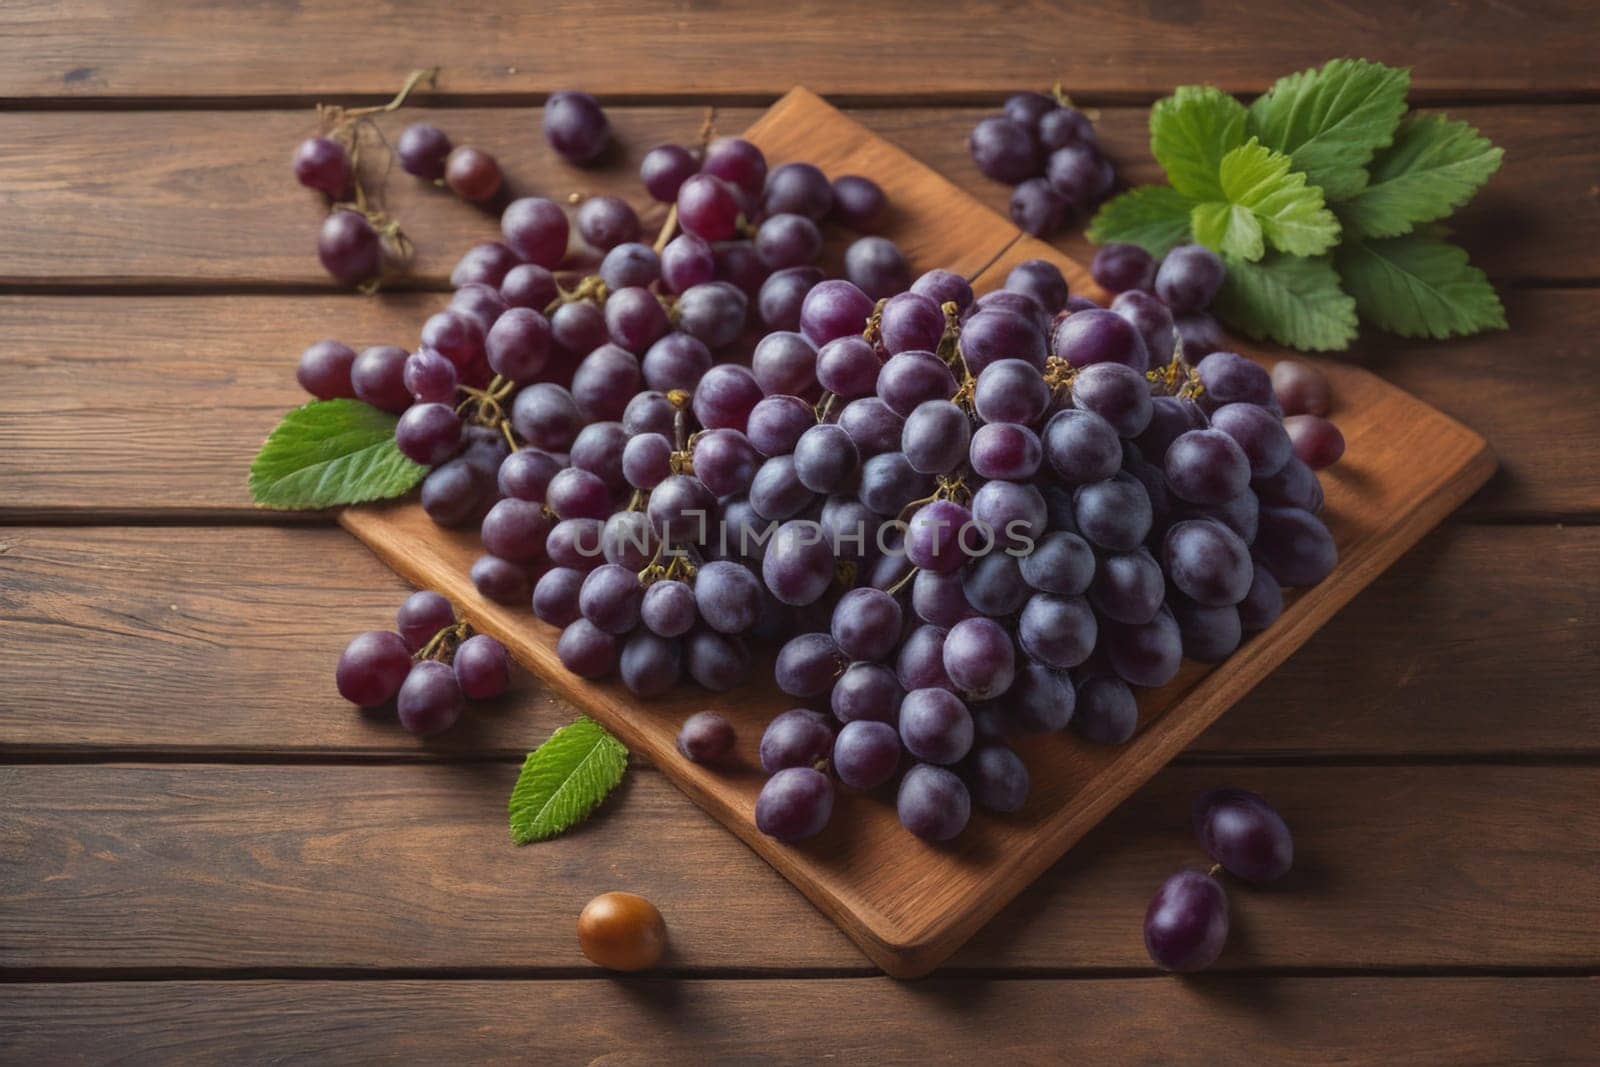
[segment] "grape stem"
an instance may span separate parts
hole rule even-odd
[[[563,305],[589,299],[598,304],[603,304],[609,294],[604,281],[597,275],[587,275],[580,279],[577,285],[570,290],[558,286],[558,296],[545,307],[544,315],[549,316]]]
[[[914,579],[920,568],[912,567],[908,572],[894,583],[885,591],[891,596],[897,595],[900,592]]]
[[[451,665],[456,650],[473,632],[472,627],[463,621],[441,629],[421,648],[412,657],[414,661],[434,660]]]
[[[652,247],[655,252],[661,253],[676,233],[678,214],[677,206],[675,201],[670,207],[660,230]]]

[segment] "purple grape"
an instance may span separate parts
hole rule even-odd
[[[334,200],[343,200],[350,188],[354,172],[350,158],[343,145],[326,137],[314,137],[304,141],[297,147],[293,160],[293,171],[300,184],[319,191]]]
[[[771,330],[798,331],[805,296],[825,277],[821,269],[813,266],[797,266],[775,271],[762,284],[757,296],[757,309],[762,322]]]
[[[1253,548],[1274,576],[1285,586],[1294,587],[1315,585],[1328,576],[1337,562],[1337,548],[1327,528],[1317,516],[1306,511],[1291,507],[1263,506],[1261,510],[1259,532]]]
[[[414,653],[422,648],[440,631],[455,624],[456,620],[453,608],[448,599],[436,592],[424,590],[410,595],[397,612],[397,630],[409,651]]]
[[[748,302],[746,295],[737,287],[725,282],[716,281],[690,287],[680,295],[676,308],[678,329],[698,339],[712,349],[720,349],[736,341],[744,329]]]
[[[1157,271],[1154,284],[1156,294],[1177,315],[1203,311],[1210,305],[1224,279],[1226,272],[1222,262],[1215,252],[1198,244],[1186,244],[1177,247],[1168,252]]]
[[[352,369],[358,355],[350,347],[334,340],[321,340],[306,348],[299,359],[296,375],[298,384],[317,399],[354,398],[356,394],[352,381]]]
[[[414,664],[397,694],[397,716],[401,725],[411,733],[421,736],[430,736],[447,730],[458,721],[464,708],[465,696],[455,673],[449,665],[433,660],[425,660]]]
[[[320,228],[318,240],[318,257],[323,266],[337,281],[349,285],[361,284],[378,274],[381,264],[380,238],[365,217],[351,210],[336,210],[328,215]]]
[[[341,696],[355,704],[366,707],[382,706],[395,697],[412,668],[411,651],[400,635],[390,631],[368,631],[351,640],[340,657],[336,672],[336,684]]]
[[[1290,437],[1283,422],[1266,409],[1253,404],[1234,403],[1223,405],[1211,413],[1212,428],[1228,435],[1237,443],[1248,461],[1252,478],[1271,476],[1281,470],[1293,454]]]
[[[700,616],[712,629],[725,634],[740,634],[749,631],[755,624],[760,613],[762,600],[762,587],[759,579],[747,568],[737,563],[719,560],[706,563],[696,575],[694,589]]]
[[[1201,605],[1182,597],[1173,599],[1171,605],[1179,630],[1184,654],[1187,658],[1206,663],[1220,663],[1236,650],[1242,639],[1242,627],[1237,609],[1232,605],[1215,607]]]
[[[1335,424],[1317,415],[1304,414],[1291,416],[1283,421],[1282,425],[1291,444],[1293,455],[1313,471],[1324,469],[1339,461],[1345,450],[1345,439]]]
[[[1247,633],[1260,631],[1271,625],[1283,613],[1283,602],[1282,590],[1274,576],[1258,559],[1253,564],[1253,574],[1251,586],[1244,599],[1236,606],[1242,630]]]
[[[748,438],[757,451],[765,457],[790,454],[803,433],[816,424],[815,415],[810,406],[797,397],[779,394],[766,396],[752,409],[747,421]]]
[[[506,243],[526,261],[548,269],[554,269],[566,255],[570,234],[570,225],[566,214],[559,205],[548,199],[531,197],[514,200],[506,208],[501,217],[501,227]]]
[[[1070,204],[1086,208],[1095,201],[1102,179],[1100,166],[1101,158],[1094,146],[1078,143],[1070,143],[1050,152],[1045,164],[1045,175],[1055,190]]]
[[[950,840],[960,834],[970,820],[971,798],[966,786],[955,774],[946,768],[919,763],[906,772],[899,787],[896,804],[899,818],[903,826],[921,839],[934,842]]]
[[[1120,745],[1132,737],[1137,728],[1138,718],[1137,702],[1129,686],[1119,678],[1107,676],[1093,676],[1080,682],[1077,688],[1077,709],[1071,723],[1080,735],[1093,742],[1106,745]]]
[[[588,574],[580,591],[579,606],[584,618],[605,632],[618,635],[626,634],[637,625],[642,592],[637,574],[628,568],[617,564],[606,563],[596,568]]]
[[[929,400],[948,400],[956,393],[957,383],[949,365],[930,352],[909,351],[892,356],[881,368],[876,385],[877,396],[896,414],[903,418],[907,417],[922,403]]]
[[[638,358],[622,347],[612,342],[598,347],[588,354],[574,372],[570,392],[584,421],[618,420],[626,407],[627,401],[642,388],[643,381]]]
[[[817,524],[803,521],[789,521],[782,524],[773,534],[762,561],[762,575],[769,589],[782,603],[797,606],[809,605],[819,599],[834,581],[835,562],[831,547],[827,545]]]
[[[804,216],[793,214],[778,214],[767,217],[759,227],[754,238],[755,252],[765,266],[772,270],[811,264],[820,253],[822,246],[822,235],[815,222]]]
[[[1012,813],[1021,809],[1031,788],[1031,779],[1025,764],[1010,747],[999,743],[986,743],[974,749],[966,766],[966,772],[972,799],[981,806],[995,812]]]
[[[1102,417],[1089,411],[1066,409],[1055,414],[1046,426],[1042,439],[1046,459],[1065,484],[1071,486],[1112,477],[1121,468],[1122,448],[1114,427]]]
[[[583,92],[563,91],[552,94],[546,103],[543,114],[543,132],[548,143],[569,162],[580,164],[592,162],[604,152],[611,139],[611,128],[603,110],[593,96]]]
[[[678,220],[685,232],[708,242],[726,241],[735,238],[742,213],[739,197],[734,186],[708,173],[700,173],[687,178],[680,187],[677,196]]]
[[[529,386],[517,394],[512,406],[512,425],[517,436],[535,447],[551,452],[567,452],[585,421],[568,389],[550,383],[540,382]]]
[[[929,297],[942,307],[947,303],[956,303],[958,313],[964,311],[974,303],[974,296],[970,283],[963,276],[947,270],[936,268],[923,274],[913,283],[910,291]]]
[[[531,382],[541,374],[549,360],[552,339],[550,323],[540,311],[519,307],[506,310],[489,330],[484,345],[489,366],[500,376],[519,383]]]
[[[831,633],[836,646],[845,655],[853,659],[877,661],[886,657],[898,641],[901,630],[901,610],[895,599],[878,589],[859,588],[848,591],[835,607],[832,618]]]
[[[1032,478],[1042,462],[1042,446],[1037,436],[1024,426],[1008,423],[990,423],[979,428],[972,436],[968,458],[974,472],[983,478],[1019,481]]]
[[[856,473],[860,464],[859,454],[848,432],[838,425],[822,423],[807,429],[796,443],[793,454],[794,475],[806,489],[816,493],[830,493],[842,489]]]
[[[640,365],[644,382],[650,389],[660,394],[678,390],[692,392],[714,362],[711,352],[702,341],[685,333],[673,331],[653,343],[645,353]]]
[[[1056,107],[1042,115],[1037,121],[1037,134],[1042,148],[1047,151],[1053,151],[1069,144],[1081,143],[1093,146],[1098,144],[1092,122],[1081,112],[1071,107]]]
[[[694,591],[687,583],[675,580],[659,580],[646,587],[641,601],[640,616],[642,624],[652,632],[669,638],[681,636],[693,628],[699,617],[699,611]]]
[[[622,647],[618,662],[619,675],[624,685],[635,695],[646,699],[662,695],[674,687],[682,677],[683,653],[679,642],[666,639],[648,631],[639,631],[628,637]]]
[[[709,764],[720,761],[732,752],[736,738],[733,726],[725,717],[714,711],[701,711],[690,716],[680,728],[677,738],[677,749],[687,758],[696,763]]]
[[[610,492],[603,479],[593,473],[574,468],[567,468],[557,473],[551,480],[547,489],[546,504],[560,519],[583,518],[602,520],[610,514],[611,508]]]
[[[661,272],[660,257],[649,245],[634,241],[618,244],[609,250],[601,263],[598,272],[608,289],[614,291],[632,286],[648,286],[660,279]]]
[[[458,647],[453,660],[453,668],[461,690],[468,699],[481,700],[491,699],[500,695],[508,688],[510,676],[508,655],[504,645],[489,635],[479,634],[468,638]]]
[[[450,284],[458,289],[468,285],[476,284],[497,290],[510,270],[522,264],[521,258],[507,245],[497,240],[478,243],[467,250],[453,268],[450,277]]]
[[[455,527],[478,521],[482,516],[489,486],[488,482],[477,469],[464,458],[457,458],[438,466],[424,478],[420,491],[420,502],[425,512],[434,523],[442,527]]]
[[[716,514],[716,499],[699,480],[690,476],[674,474],[664,479],[652,490],[647,507],[647,513],[658,536],[669,541],[699,543],[706,534]]]
[[[1132,290],[1120,294],[1112,301],[1111,310],[1126,320],[1137,330],[1145,345],[1151,364],[1161,364],[1171,359],[1178,349],[1178,337],[1172,314],[1158,298],[1143,290]]]
[[[1021,557],[1018,564],[1023,577],[1034,589],[1066,596],[1074,596],[1087,592],[1096,567],[1093,551],[1087,543],[1075,533],[1057,530],[1045,535],[1036,545],[1032,553]]]
[[[711,282],[715,276],[715,256],[710,244],[691,233],[683,233],[671,240],[661,253],[661,277],[668,289],[680,294],[696,286]]]
[[[907,751],[917,759],[936,764],[953,764],[964,758],[971,749],[974,736],[973,722],[966,705],[957,695],[943,688],[924,688],[907,693],[900,705],[899,724],[900,739]]]
[[[757,343],[750,362],[752,372],[765,395],[815,396],[818,391],[817,378],[817,350],[801,334],[784,331],[770,333]]]
[[[558,287],[554,277],[547,268],[534,263],[526,263],[514,267],[508,272],[500,287],[500,294],[507,307],[525,307],[544,313],[546,309],[558,296]]]
[[[1271,372],[1271,380],[1275,396],[1286,417],[1304,414],[1326,416],[1332,408],[1331,389],[1325,374],[1314,366],[1295,360],[1284,359],[1275,364]]]
[[[972,315],[963,325],[959,345],[968,370],[976,376],[993,363],[1007,359],[1019,359],[1037,368],[1044,368],[1047,351],[1045,338],[1027,317],[1001,308],[985,308]]]
[[[421,346],[432,348],[449,358],[461,373],[470,373],[473,367],[486,356],[484,327],[477,318],[459,310],[447,309],[429,317],[423,324],[419,338]]]
[[[1158,688],[1175,678],[1181,664],[1182,652],[1181,636],[1171,612],[1163,608],[1148,623],[1138,624],[1111,622],[1106,625],[1105,645],[1113,671],[1130,684],[1150,688]]]
[[[946,474],[952,472],[966,460],[971,433],[971,422],[965,411],[950,400],[927,400],[916,407],[906,419],[902,432],[902,450],[913,469],[926,474]]]
[[[858,231],[867,232],[874,230],[881,221],[886,207],[886,198],[882,189],[870,179],[856,175],[843,175],[832,182],[832,218],[843,225]]]
[[[1123,470],[1109,479],[1084,484],[1076,489],[1074,495],[1074,510],[1077,528],[1081,534],[1097,547],[1112,551],[1130,551],[1143,543],[1153,524],[1153,509],[1145,486],[1131,474]]]
[[[831,690],[835,680],[848,663],[829,634],[810,633],[798,636],[785,643],[778,653],[774,669],[774,677],[780,689],[792,696],[807,698],[819,696]]]
[[[852,282],[840,280],[828,280],[815,285],[807,295],[802,305],[799,330],[819,348],[835,338],[861,333],[874,307],[873,299]]]
[[[616,669],[620,651],[617,637],[597,627],[586,618],[579,618],[563,629],[556,646],[557,656],[566,669],[581,677],[591,679],[604,677]]]
[[[1062,309],[1068,297],[1068,285],[1059,268],[1049,261],[1041,259],[1032,259],[1020,263],[1010,270],[1003,289],[1032,297],[1047,314],[1054,315]]]
[[[1167,879],[1152,899],[1144,919],[1144,941],[1151,960],[1166,971],[1189,972],[1202,970],[1214,963],[1224,948],[1229,930],[1228,905],[1226,895],[1217,881],[1199,870],[1183,869]]]
[[[940,307],[931,297],[911,292],[901,292],[887,300],[882,309],[880,317],[880,335],[884,349],[891,355],[912,350],[934,351],[938,348],[946,327],[945,317]]]
[[[1025,660],[1018,670],[1016,680],[1001,701],[1005,708],[1007,724],[1012,732],[1024,734],[1050,733],[1064,729],[1073,718],[1076,706],[1075,690],[1066,674],[1043,665]]]
[[[969,152],[980,171],[993,180],[1015,184],[1038,173],[1038,146],[1027,125],[1008,118],[995,116],[983,119],[975,127],[969,136],[968,146]]]
[[[1131,552],[1106,554],[1100,561],[1090,587],[1090,599],[1098,611],[1108,619],[1131,625],[1142,625],[1151,622],[1160,611],[1165,591],[1164,579],[1160,566],[1147,550],[1140,548]]]
[[[842,783],[855,789],[870,790],[889,780],[899,768],[901,747],[894,727],[886,723],[868,720],[859,720],[845,724],[834,743],[832,751],[833,768]]]
[[[1125,243],[1110,243],[1097,250],[1091,264],[1091,275],[1096,283],[1110,292],[1117,293],[1138,290],[1150,290],[1154,284],[1156,269],[1155,260],[1148,251],[1137,245]]]
[[[1015,94],[1007,98],[1002,109],[1005,117],[1029,128],[1035,127],[1045,115],[1059,106],[1053,98],[1037,92],[1029,91]]]
[[[858,661],[846,668],[836,681],[830,695],[830,705],[836,719],[842,723],[863,720],[895,722],[903,696],[903,692],[893,671],[882,664]]]
[[[478,558],[471,567],[470,576],[479,594],[498,603],[509,604],[526,602],[530,594],[530,580],[526,567],[486,554]]]
[[[1196,835],[1205,852],[1232,874],[1259,885],[1265,885],[1282,877],[1292,866],[1294,853],[1292,837],[1284,820],[1259,794],[1241,789],[1219,788],[1207,791],[1196,800],[1193,819]]]
[[[1082,597],[1065,597],[1047,593],[1035,593],[1027,602],[1017,622],[1018,639],[1025,653],[1040,664],[1059,669],[1075,667],[1086,661],[1094,650],[1099,631],[1095,615],[1088,602]]]
[[[765,158],[760,149],[750,142],[741,138],[725,137],[713,141],[707,148],[701,171],[719,178],[742,191],[747,196],[753,198],[760,195],[766,181],[768,170]]]
[[[619,421],[594,422],[583,428],[574,442],[570,454],[571,466],[599,476],[613,493],[620,493],[629,487],[624,472],[624,452],[630,436]]]
[[[1026,426],[1035,426],[1049,405],[1050,393],[1038,368],[1023,359],[1001,359],[991,363],[978,373],[974,394],[974,405],[980,417],[990,423],[1014,423]]]
[[[832,812],[833,788],[827,777],[810,767],[791,767],[780,771],[767,781],[758,795],[755,810],[756,825],[764,834],[785,841],[797,841],[814,836],[826,826]]]
[[[827,216],[833,205],[833,190],[825,175],[811,163],[791,162],[776,168],[767,177],[763,202],[764,212],[768,215],[791,213],[803,215],[815,221],[820,221]]]
[[[562,520],[553,527],[546,541],[546,554],[554,566],[580,571],[586,574],[600,564],[603,560],[604,522],[598,518],[583,516]]]
[[[419,122],[408,125],[401,133],[396,146],[396,153],[405,172],[430,181],[442,181],[445,171],[446,160],[453,147],[448,137],[436,127],[426,123]]]
[[[396,425],[395,440],[400,451],[415,462],[429,466],[445,462],[455,451],[461,438],[461,421],[450,406],[444,404],[430,403],[415,405],[406,410]]]
[[[506,497],[494,504],[485,516],[480,529],[480,537],[485,550],[498,557],[516,563],[531,563],[543,556],[552,521],[545,515],[543,507],[538,503]]]
[[[884,299],[908,289],[911,280],[909,266],[899,247],[887,238],[876,236],[858,238],[846,250],[844,264],[846,277],[872,299]]]
[[[851,401],[839,414],[839,425],[847,431],[863,456],[872,456],[898,448],[904,420],[874,395]]]
[[[1205,356],[1196,367],[1196,373],[1205,389],[1202,402],[1209,407],[1232,403],[1248,403],[1271,407],[1275,402],[1269,373],[1259,365],[1237,353],[1218,351]]]
[[[612,292],[606,300],[604,311],[608,332],[613,342],[630,353],[643,353],[656,341],[668,333],[672,327],[666,311],[653,292],[643,287],[627,287]]]
[[[640,233],[640,224],[637,214],[627,202],[615,196],[603,195],[586,198],[576,210],[576,222],[580,236],[592,247],[603,252],[629,242],[637,241]]]
[[[1009,200],[1008,213],[1013,222],[1023,231],[1035,237],[1049,237],[1061,229],[1076,211],[1045,177],[1031,177],[1016,185]]]
[[[554,567],[543,574],[535,585],[532,596],[532,610],[537,618],[556,627],[565,627],[582,617],[579,607],[579,595],[587,572],[567,567]]]
[[[673,203],[682,184],[691,176],[699,172],[700,164],[689,150],[677,144],[664,144],[655,147],[645,154],[640,164],[640,178],[652,198],[662,203]]]
[[[997,623],[987,618],[978,617],[961,620],[951,628],[946,638],[943,656],[946,673],[961,692],[972,699],[984,700],[996,698],[1010,688],[1015,675],[1015,653],[1011,638]]]
[[[743,684],[748,678],[751,666],[751,655],[741,638],[721,634],[705,629],[698,629],[691,632],[685,640],[685,665],[691,678],[699,685],[714,692],[724,692]]]
[[[1150,358],[1142,336],[1132,323],[1111,310],[1096,308],[1072,313],[1059,324],[1053,339],[1053,354],[1063,359],[1076,368],[1107,362],[1124,364],[1141,373],[1149,368]]]
[[[1223,349],[1227,342],[1217,321],[1210,314],[1202,313],[1174,315],[1174,323],[1181,347],[1183,360],[1191,366],[1197,366],[1207,355]]]
[[[1164,469],[1171,491],[1184,501],[1205,505],[1222,504],[1243,492],[1251,482],[1250,466],[1246,455],[1232,437],[1219,429],[1190,430],[1176,438],[1168,448],[1164,460]]]
[[[444,179],[448,187],[463,199],[471,203],[486,204],[498,194],[503,184],[503,174],[498,163],[492,155],[470,146],[460,146],[452,150],[447,158]]]

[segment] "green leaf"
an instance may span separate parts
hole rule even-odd
[[[1158,258],[1188,237],[1193,201],[1169,186],[1140,186],[1123,193],[1102,205],[1087,229],[1088,238],[1097,244],[1123,242],[1138,245]]]
[[[1404,336],[1440,339],[1508,326],[1500,300],[1482,271],[1470,265],[1465,250],[1430,236],[1408,235],[1386,239],[1350,241],[1339,249],[1336,259],[1338,270],[1363,317],[1380,328]]]
[[[1260,259],[1264,252],[1262,225],[1248,207],[1216,201],[1209,201],[1195,206],[1192,213],[1192,228],[1195,240],[1214,250],[1253,261]]]
[[[267,439],[251,465],[248,485],[254,501],[266,507],[285,509],[314,509],[403,496],[426,475],[427,469],[401,454],[393,441],[397,417],[366,404],[347,398],[312,402],[288,412]]]
[[[1218,180],[1218,168],[1223,155],[1244,142],[1247,115],[1245,109],[1235,98],[1211,86],[1181,86],[1169,97],[1157,102],[1152,109],[1150,120],[1152,153],[1165,171],[1173,188],[1195,200],[1223,200]]]
[[[1411,115],[1401,124],[1392,145],[1373,159],[1368,186],[1336,209],[1351,232],[1370,237],[1391,237],[1411,232],[1417,225],[1446,217],[1468,201],[1501,164],[1503,152],[1468,124],[1437,115]]]
[[[545,743],[528,755],[507,803],[511,837],[518,845],[555,836],[587,818],[621,781],[627,765],[628,750],[593,719],[585,717],[555,731]]]
[[[1277,250],[1300,256],[1319,255],[1337,243],[1340,229],[1337,219],[1324,205],[1322,190],[1308,183],[1305,174],[1290,170],[1290,157],[1263,146],[1253,137],[1248,143],[1232,150],[1223,157],[1218,172],[1223,195],[1230,203],[1247,208],[1254,214],[1267,241]],[[1246,258],[1254,260],[1261,257],[1240,252]]]
[[[1256,263],[1225,256],[1228,273],[1212,307],[1226,322],[1256,339],[1270,339],[1301,350],[1345,350],[1358,331],[1355,302],[1341,290],[1338,276],[1327,257],[1303,257],[1273,254]]]
[[[1362,190],[1368,178],[1364,168],[1375,151],[1390,144],[1405,108],[1410,71],[1363,60],[1334,59],[1319,70],[1311,69],[1284,77],[1249,107],[1249,128],[1265,145],[1291,156],[1295,169],[1305,173],[1310,183],[1320,187],[1330,200],[1343,200]]]

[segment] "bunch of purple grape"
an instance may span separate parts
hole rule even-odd
[[[858,585],[833,601],[828,572],[834,555],[809,545],[795,519],[778,528],[761,563],[769,587],[782,601],[805,604],[827,595],[833,605],[828,631],[795,636],[778,654],[777,683],[797,699],[827,701],[832,717],[799,708],[774,719],[762,746],[763,767],[773,775],[756,810],[759,824],[772,835],[792,840],[820,831],[831,809],[833,780],[861,790],[884,784],[910,760],[895,797],[902,824],[922,838],[945,841],[965,828],[973,802],[1002,813],[1020,808],[1029,790],[1028,772],[1005,738],[1073,726],[1088,740],[1114,745],[1132,737],[1139,719],[1134,689],[1166,685],[1185,658],[1217,663],[1282,611],[1282,587],[1316,584],[1335,564],[1334,543],[1317,515],[1323,499],[1315,474],[1295,453],[1266,370],[1230,351],[1192,350],[1190,362],[1152,360],[1147,321],[1070,298],[1058,269],[1037,259],[1015,267],[1002,291],[977,299],[933,275],[873,310],[859,293],[834,298],[817,365],[822,384],[846,403],[836,423],[844,435],[821,469],[842,469],[844,451],[860,474],[817,489],[831,494],[816,517],[826,535],[846,516],[872,530],[878,552],[860,561]],[[1211,253],[1176,250],[1158,276],[1173,284],[1214,268],[1182,307],[1204,308],[1222,277]],[[797,467],[806,437],[832,433],[826,424],[806,429],[794,448]],[[1155,351],[1175,352],[1171,316]],[[852,332],[871,309],[864,337]]]
[[[1153,897],[1144,919],[1144,939],[1150,959],[1166,971],[1187,972],[1202,970],[1216,961],[1226,944],[1230,926],[1228,899],[1216,875],[1222,869],[1253,885],[1266,885],[1283,877],[1292,866],[1294,853],[1292,836],[1283,818],[1258,794],[1241,789],[1219,788],[1203,793],[1194,804],[1193,827],[1201,847],[1216,865],[1207,871],[1187,867],[1168,878]]]
[[[337,662],[336,681],[340,694],[353,703],[366,708],[384,707],[393,700],[400,724],[412,733],[424,736],[440,733],[457,723],[468,699],[485,700],[501,695],[509,685],[509,659],[504,645],[488,635],[474,634],[466,623],[458,622],[449,600],[434,591],[420,591],[409,596],[397,612],[396,630],[363,632],[350,642]]]
[[[1010,217],[1025,232],[1042,238],[1079,224],[1109,195],[1116,182],[1115,170],[1101,150],[1091,119],[1059,98],[1031,91],[1013,95],[1003,104],[1003,113],[980,121],[969,136],[968,149],[978,169],[989,178],[1015,186],[1009,205]]]

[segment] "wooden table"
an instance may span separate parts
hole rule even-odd
[[[759,15],[680,2],[563,5],[406,3],[14,2],[0,7],[0,973],[0,1061],[513,1060],[824,1059],[867,1063],[999,1055],[1021,1061],[1593,1061],[1600,1024],[1600,376],[1595,361],[1600,279],[1600,20],[1593,5],[1409,3],[906,4],[903,9],[818,0]],[[422,247],[410,291],[366,299],[332,289],[312,255],[317,207],[286,166],[319,101],[378,102],[416,65],[445,68],[423,114],[500,157],[519,190],[561,196],[576,184],[536,138],[536,106],[550,90],[577,85],[605,96],[625,149],[581,190],[637,193],[636,158],[658,140],[692,138],[707,102],[736,130],[791,84],[805,83],[997,207],[1007,191],[979,177],[965,155],[965,133],[1010,90],[1054,82],[1101,111],[1101,133],[1127,178],[1150,180],[1144,109],[1179,81],[1257,92],[1278,75],[1345,53],[1415,66],[1414,101],[1465,117],[1507,150],[1504,169],[1457,221],[1459,238],[1502,289],[1513,332],[1440,345],[1365,338],[1355,358],[1489,436],[1503,464],[1493,482],[928,980],[886,980],[782,879],[644,765],[589,826],[521,851],[507,843],[503,804],[523,753],[573,714],[532,682],[427,746],[350,710],[332,691],[333,658],[354,631],[385,624],[406,589],[362,548],[326,521],[255,512],[243,489],[247,461],[280,412],[299,401],[292,360],[312,338],[407,344],[425,313],[443,304],[450,263],[493,219],[407,179],[391,182],[391,203]],[[1224,782],[1267,792],[1296,830],[1297,867],[1281,888],[1233,892],[1234,938],[1211,974],[1179,981],[1151,969],[1138,934],[1144,904],[1163,876],[1197,857],[1186,822],[1194,793]],[[584,900],[612,887],[648,895],[668,917],[674,950],[661,972],[620,981],[579,956],[572,927]]]

